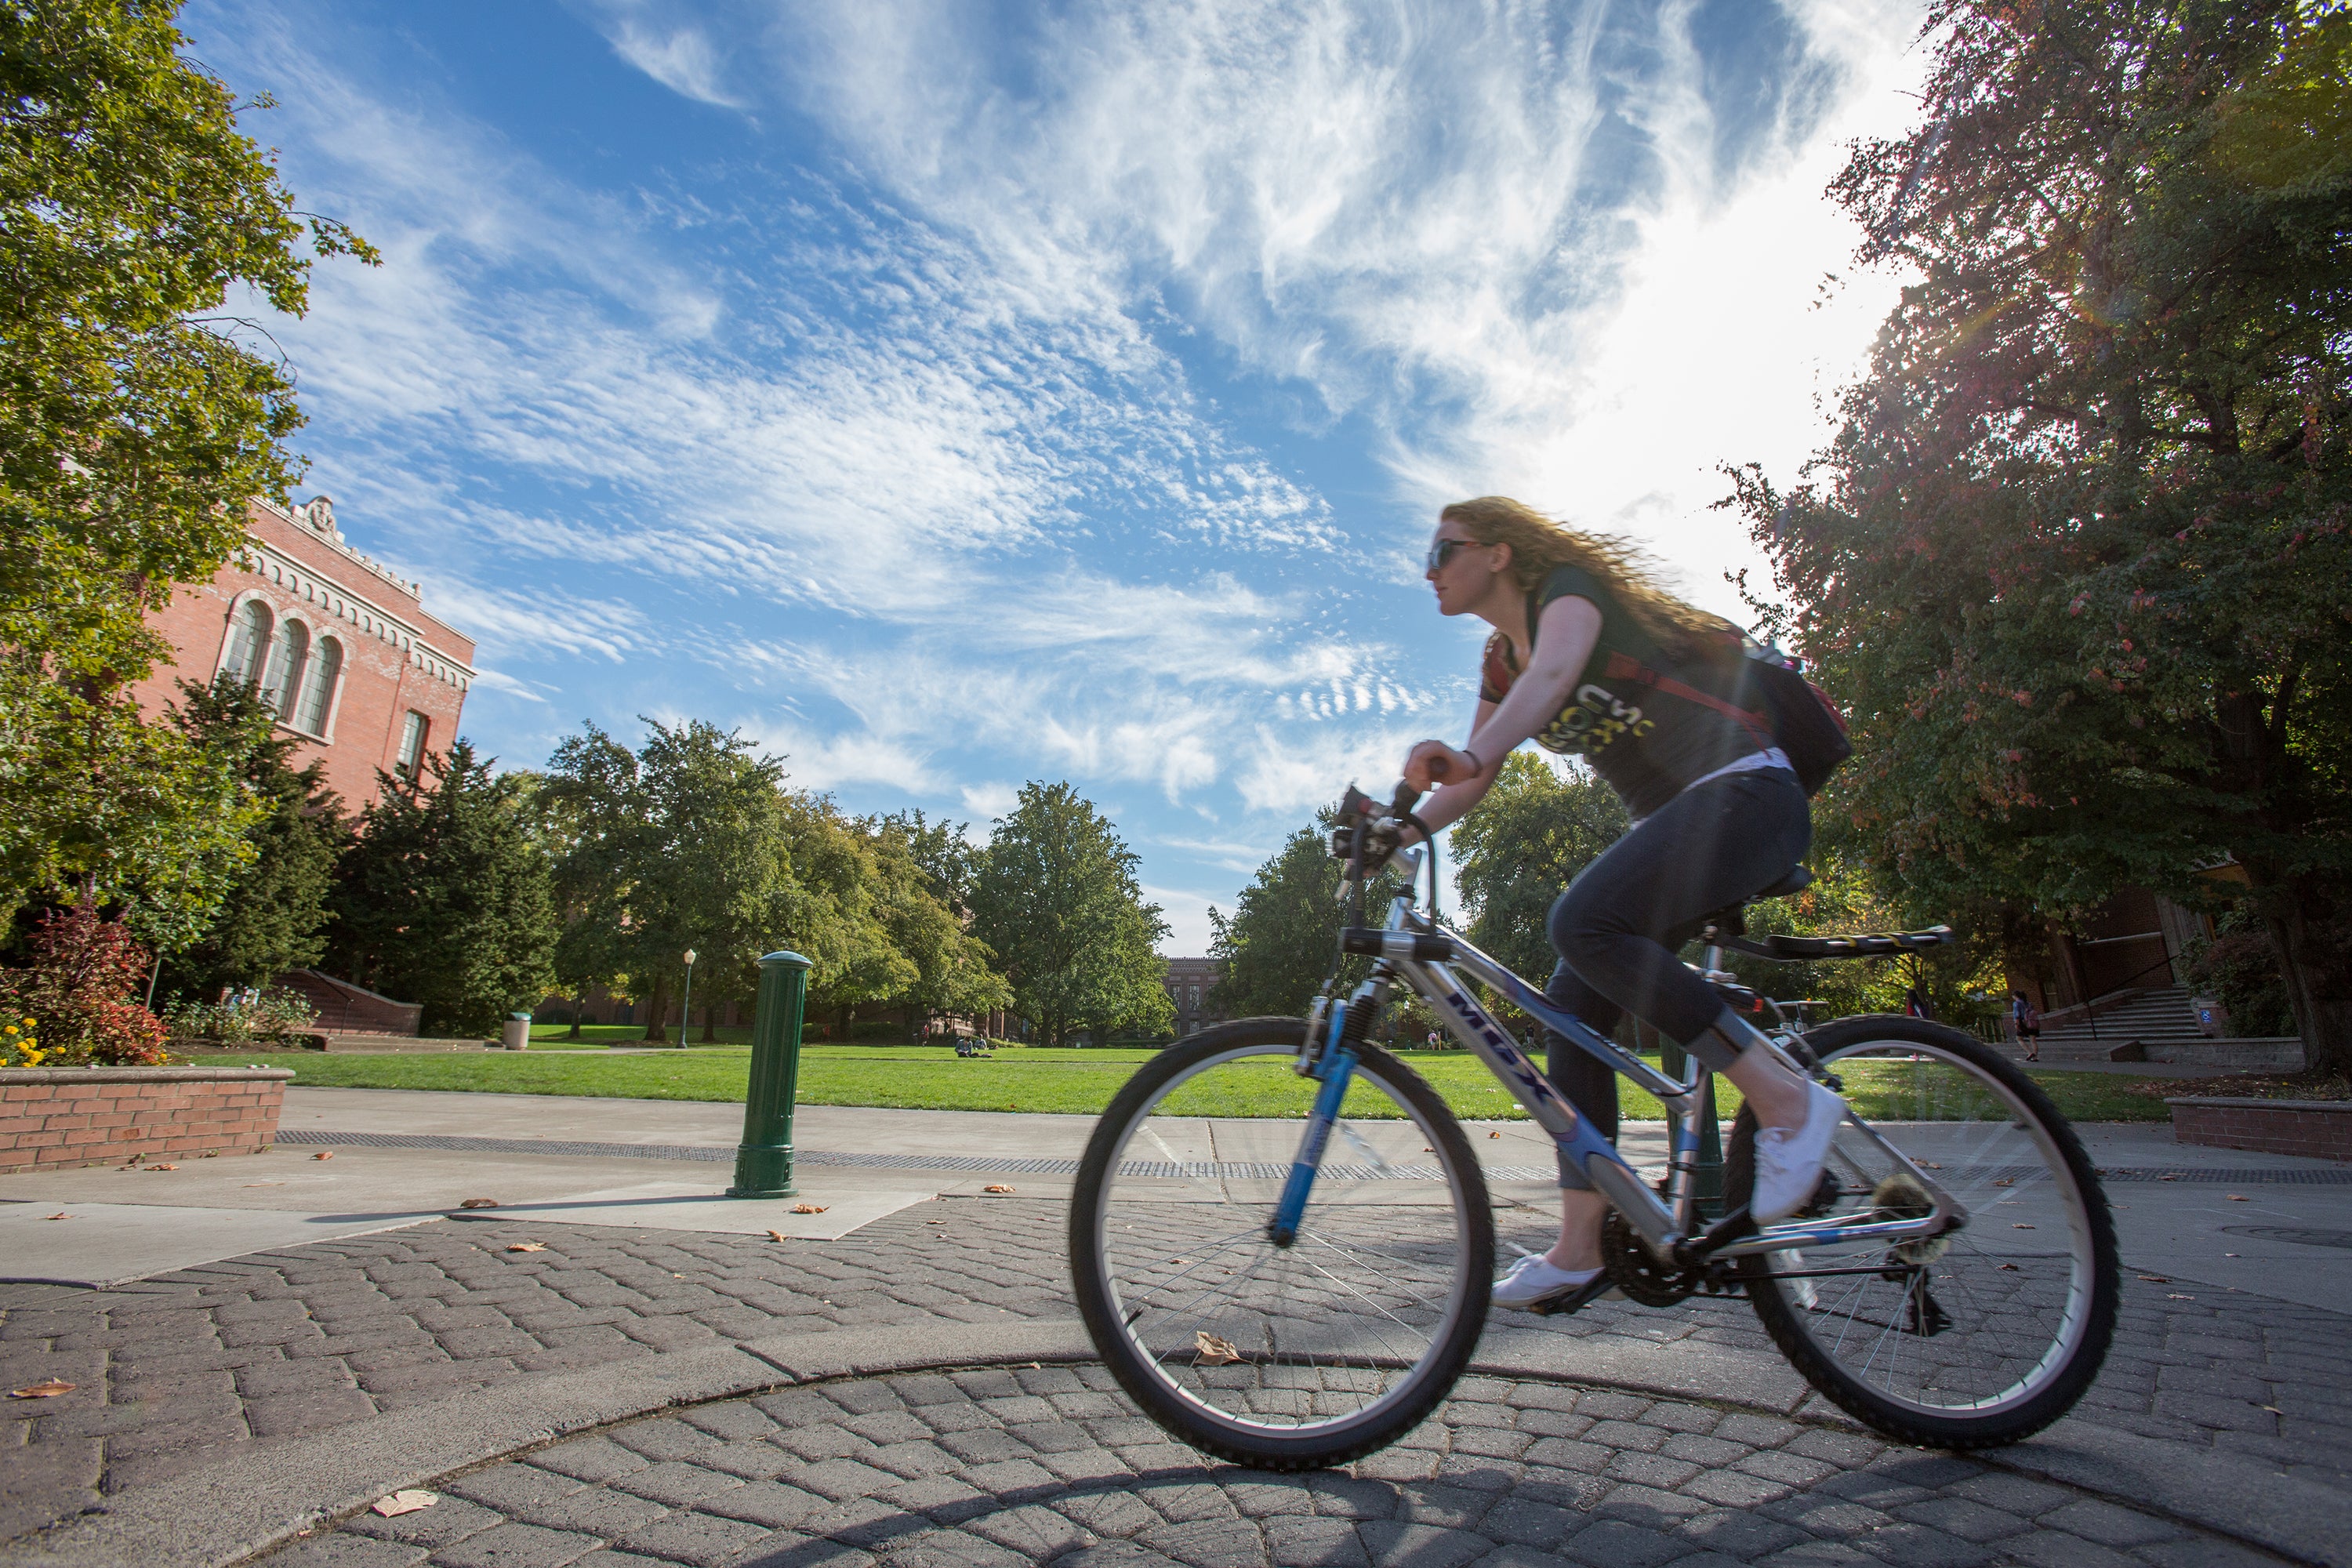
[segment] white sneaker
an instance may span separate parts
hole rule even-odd
[[[1815,1191],[1835,1131],[1848,1110],[1843,1098],[1822,1085],[1809,1083],[1808,1109],[1802,1126],[1794,1129],[1767,1128],[1759,1130],[1755,1141],[1755,1168],[1750,1215],[1759,1226],[1779,1221],[1804,1207]]]
[[[1584,1270],[1564,1270],[1554,1266],[1538,1254],[1521,1257],[1493,1286],[1492,1299],[1495,1305],[1519,1310],[1588,1285],[1601,1272],[1598,1268]]]

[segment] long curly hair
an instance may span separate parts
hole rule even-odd
[[[1591,574],[1653,640],[1676,658],[1696,660],[1718,659],[1739,647],[1741,629],[1726,619],[1686,604],[1657,585],[1652,558],[1628,540],[1575,530],[1510,497],[1488,496],[1447,504],[1440,512],[1440,521],[1459,522],[1478,543],[1508,543],[1513,549],[1511,574],[1523,590],[1532,592],[1558,566],[1573,566]]]

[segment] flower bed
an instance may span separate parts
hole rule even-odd
[[[262,1152],[274,1142],[289,1069],[220,1067],[23,1068],[0,1070],[0,1174],[116,1163],[134,1157],[188,1158]]]

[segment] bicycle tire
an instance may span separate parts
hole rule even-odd
[[[1925,1020],[1890,1015],[1845,1018],[1809,1032],[1805,1039],[1825,1068],[1856,1073],[1861,1054],[1879,1047],[1913,1048],[1910,1063],[1937,1058],[1977,1080],[2051,1166],[2051,1191],[2070,1228],[2068,1293],[2056,1316],[2060,1363],[2035,1363],[2031,1384],[1965,1407],[1943,1407],[1875,1388],[1823,1343],[1815,1323],[1835,1315],[1765,1274],[1773,1253],[1743,1261],[1751,1305],[1778,1349],[1814,1389],[1847,1413],[1890,1437],[1922,1447],[1970,1450],[2015,1443],[2047,1426],[2074,1405],[2097,1374],[2111,1341],[2119,1300],[2119,1269],[2113,1221],[2096,1172],[2071,1125],[2038,1085],[2011,1063],[1961,1030]],[[1959,1257],[1972,1235],[2003,1237],[1996,1212],[2031,1174],[2025,1168],[1988,1164],[1990,1142],[1979,1142],[1969,1167],[1981,1206],[1934,1268],[1981,1274],[1972,1258]],[[1726,1152],[1726,1205],[1743,1205],[1753,1190],[1756,1116],[1743,1105]],[[1873,1126],[1906,1153],[1927,1164],[1905,1139],[1925,1147],[1919,1129],[1945,1124],[1887,1119]],[[2039,1321],[2002,1301],[2011,1323]],[[1946,1331],[1930,1326],[1922,1334],[1914,1317],[1909,1333],[1927,1339]],[[2025,1274],[2018,1263],[1994,1263],[1994,1270]],[[1895,1329],[1891,1302],[1880,1333]],[[1862,1314],[1847,1311],[1842,1339]],[[2035,1230],[2038,1223],[2011,1222],[2013,1230]],[[1913,1273],[1924,1291],[1928,1271]]]
[[[1161,1427],[1193,1448],[1233,1462],[1279,1471],[1338,1465],[1384,1447],[1425,1419],[1458,1382],[1478,1343],[1490,1303],[1495,1243],[1490,1202],[1482,1169],[1467,1138],[1437,1092],[1405,1063],[1374,1045],[1360,1045],[1357,1072],[1402,1103],[1436,1156],[1460,1235],[1459,1261],[1433,1341],[1394,1391],[1353,1416],[1312,1426],[1275,1427],[1254,1423],[1213,1406],[1178,1384],[1163,1355],[1154,1355],[1130,1329],[1145,1309],[1126,1309],[1114,1268],[1107,1228],[1123,1152],[1154,1106],[1207,1066],[1254,1055],[1297,1052],[1305,1028],[1298,1018],[1250,1018],[1215,1026],[1161,1051],[1128,1080],[1097,1124],[1076,1178],[1068,1236],[1076,1304],[1092,1341],[1123,1389]],[[1309,1226],[1302,1224],[1298,1245],[1306,1245]]]

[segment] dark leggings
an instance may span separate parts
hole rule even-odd
[[[1711,1029],[1726,1009],[1722,1000],[1678,956],[1679,949],[1701,930],[1706,917],[1770,885],[1802,859],[1811,843],[1809,803],[1792,773],[1766,768],[1728,775],[1688,789],[1643,822],[1584,868],[1553,905],[1548,933],[1561,957],[1545,993],[1606,1037],[1630,1011],[1719,1071],[1732,1059]],[[1612,1069],[1557,1035],[1549,1035],[1548,1075],[1563,1094],[1613,1142],[1618,1128],[1618,1077]],[[1589,1183],[1563,1159],[1559,1184],[1581,1189]]]

